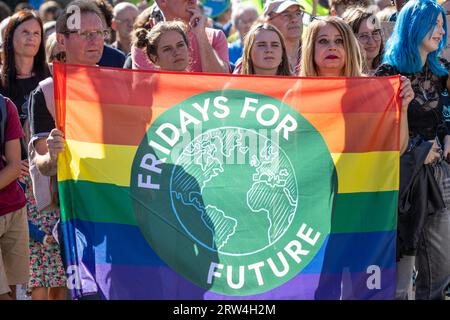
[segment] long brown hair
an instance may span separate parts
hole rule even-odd
[[[14,85],[16,81],[17,71],[15,65],[15,57],[13,41],[15,30],[23,23],[34,18],[38,23],[41,30],[41,39],[38,51],[33,62],[33,70],[38,80],[42,80],[50,76],[50,74],[46,60],[44,42],[44,35],[42,22],[38,15],[34,11],[28,10],[23,10],[14,14],[11,18],[6,29],[5,34],[4,48],[3,49],[2,56],[4,63],[1,73],[1,83],[5,94],[9,97],[13,97],[17,92],[16,86]]]
[[[284,76],[292,76],[288,59],[284,38],[280,31],[274,26],[268,23],[257,23],[251,28],[244,38],[243,48],[242,65],[242,70],[241,74],[255,74],[254,66],[251,57],[251,51],[253,47],[255,40],[256,34],[262,30],[272,31],[276,33],[279,37],[282,49],[282,60],[279,66],[278,65],[277,75]]]
[[[369,22],[369,19],[373,19],[373,25],[375,26],[377,22],[379,23],[378,19],[376,15],[364,8],[356,7],[345,12],[343,18],[351,27],[355,35],[359,34],[360,25],[365,21]],[[367,66],[364,58],[363,68],[367,71],[370,71],[370,69],[377,69],[381,62],[384,48],[383,42],[381,39],[380,44],[380,49],[378,55],[374,58],[371,66]]]

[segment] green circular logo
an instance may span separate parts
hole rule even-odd
[[[272,97],[242,90],[209,91],[192,97],[168,109],[155,120],[142,141],[135,156],[132,169],[131,190],[137,222],[144,236],[152,248],[167,265],[199,286],[217,293],[234,296],[250,295],[265,292],[280,286],[302,271],[319,250],[330,231],[332,207],[337,184],[333,160],[321,135],[305,118],[291,107]]]
[[[295,215],[298,199],[297,185],[293,166],[280,147],[265,136],[248,129],[233,127],[222,127],[209,130],[198,136],[186,147],[178,158],[172,174],[171,186],[172,206],[179,221],[189,235],[205,248],[225,255],[243,256],[257,253],[276,243],[287,230]],[[230,194],[238,201],[224,202],[224,194],[218,190],[229,181],[235,180],[238,176],[239,189],[231,185]],[[255,224],[265,227],[253,230],[252,241],[243,242],[235,235],[246,230],[252,230]],[[245,142],[245,137],[253,137],[261,143],[257,154],[252,154],[251,146]],[[190,216],[186,206],[192,206],[198,211],[198,215]],[[193,218],[202,220],[202,230],[196,230]],[[198,184],[199,190],[184,187],[191,182],[190,186]],[[203,228],[207,228],[210,232],[204,232]],[[207,203],[202,202],[207,199]]]

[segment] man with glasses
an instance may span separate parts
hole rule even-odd
[[[70,3],[67,7],[75,6],[79,8],[80,18],[78,27],[75,22],[73,26],[70,22],[78,21],[71,16],[78,13],[65,12],[58,18],[56,26],[57,42],[65,48],[66,63],[95,66],[101,58],[103,51],[104,39],[108,37],[109,33],[105,29],[105,23],[103,15],[94,3],[86,0],[77,0]],[[64,150],[64,142],[63,133],[55,127],[54,113],[53,84],[51,77],[39,83],[41,84],[31,93],[29,105],[30,115],[30,126],[32,138],[31,140],[36,151],[36,155],[34,159],[36,166],[41,174],[47,176],[55,176],[57,169],[57,155]]]
[[[123,52],[125,55],[129,53],[131,49],[131,34],[133,30],[133,25],[136,18],[138,14],[138,8],[134,4],[126,2],[121,2],[114,7],[113,13],[112,28],[116,33],[116,40],[111,46]]]
[[[300,62],[301,48],[301,39],[303,28],[303,9],[297,1],[289,0],[274,0],[270,1],[267,1],[264,8],[263,14],[265,21],[273,25],[280,30],[284,38],[291,70],[294,74],[298,74]]]

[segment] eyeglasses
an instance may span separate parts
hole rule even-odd
[[[74,31],[69,31],[65,33],[68,34],[78,34],[79,37],[84,40],[90,40],[99,37],[106,39],[109,37],[109,31],[107,30],[94,30],[90,31],[72,30]]]
[[[374,41],[381,41],[382,33],[381,34],[381,29],[375,29],[371,34],[369,33],[365,33],[357,34],[357,39],[362,43],[368,43],[371,37],[373,40]]]
[[[278,14],[272,14],[269,19],[273,19],[277,17],[281,17],[284,21],[289,21],[295,19],[302,19],[303,15],[303,11],[297,11],[292,13],[290,12],[285,12]]]

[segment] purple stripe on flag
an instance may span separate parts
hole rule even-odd
[[[236,300],[240,299],[273,300],[295,299],[302,300],[380,300],[387,300],[394,299],[395,291],[396,269],[383,269],[380,274],[380,289],[368,289],[367,282],[371,285],[375,284],[369,280],[370,274],[364,273],[351,273],[347,271],[340,273],[300,274],[295,277],[286,283],[268,292],[251,296],[239,297],[231,297],[209,292],[205,296],[205,300]]]
[[[226,296],[210,292],[193,284],[170,269],[162,266],[130,266],[103,264],[96,264],[95,276],[99,291],[98,296],[105,299],[179,299],[206,300],[249,299],[267,300],[298,299],[304,300],[321,299],[370,299],[381,300],[394,298],[395,290],[395,269],[382,269],[379,275],[380,283],[376,282],[378,278],[370,273],[350,273],[345,271],[341,274],[337,273],[317,274],[300,274],[281,286],[265,293],[249,296]]]

